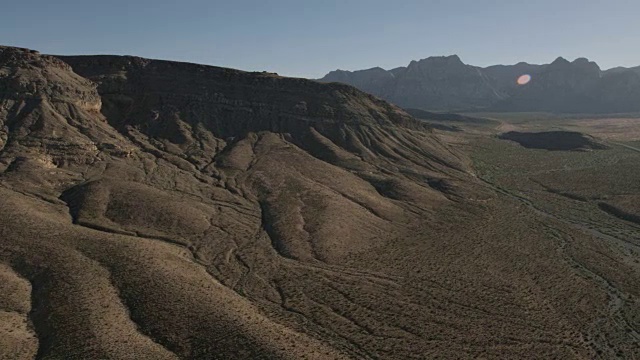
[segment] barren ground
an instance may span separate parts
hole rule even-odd
[[[499,124],[457,124],[464,132],[434,131],[399,109],[347,86],[189,64],[116,56],[54,58],[23,49],[0,47],[0,318],[0,359],[333,359],[518,358],[543,359],[640,358],[640,246],[638,162],[637,138],[605,136],[611,149],[583,152],[527,149],[497,137]],[[604,136],[573,119],[571,125],[546,119],[537,123],[501,120],[512,128],[550,129],[579,125],[598,140]]]

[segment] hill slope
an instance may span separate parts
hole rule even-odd
[[[313,273],[347,257],[382,244],[409,231],[411,223],[418,220],[412,206],[398,201],[410,195],[422,201],[420,207],[433,208],[449,201],[444,193],[428,184],[452,182],[465,175],[465,162],[437,139],[427,127],[396,108],[345,85],[324,85],[309,81],[202,66],[128,57],[81,57],[60,59],[23,49],[1,48],[2,139],[0,156],[3,205],[2,262],[8,276],[29,281],[35,302],[19,313],[34,326],[10,345],[26,355],[36,352],[43,357],[200,358],[268,355],[283,358],[307,355],[339,357],[359,350],[349,343],[327,346],[316,333],[295,325],[296,312],[287,310],[294,272]],[[78,294],[72,301],[63,296],[70,290]]]

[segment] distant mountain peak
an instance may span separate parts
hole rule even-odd
[[[576,59],[572,62],[572,64],[582,66],[594,67],[598,68],[599,71],[600,69],[599,65],[595,62],[583,57],[581,57]]]
[[[572,62],[562,57],[558,57],[555,61],[550,64],[551,68],[560,70],[561,69],[578,69],[594,74],[600,74],[601,70],[597,63],[591,61],[586,58],[582,57],[576,59]]]
[[[571,62],[564,58],[565,57],[560,56],[554,60],[551,64],[551,65],[566,64],[570,64]]]
[[[386,72],[388,71],[380,67],[375,67],[368,69],[362,71],[371,71],[382,72]]]
[[[454,55],[442,56],[433,56],[422,59],[418,61],[412,61],[412,63],[437,63],[458,64],[464,64],[458,55],[452,54]]]
[[[372,68],[352,71],[350,70],[345,70],[339,69],[329,72],[327,76],[329,75],[346,74],[366,73],[368,72],[373,73],[371,72],[378,73],[385,73],[388,71],[380,67],[374,67]]]

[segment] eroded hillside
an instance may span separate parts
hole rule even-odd
[[[24,49],[1,47],[0,52],[0,196],[3,202],[0,212],[0,354],[9,358],[150,358],[278,358],[287,359],[471,357],[591,357],[602,351],[633,353],[636,320],[626,320],[630,327],[619,326],[617,317],[604,315],[608,290],[581,275],[555,250],[557,238],[541,231],[538,216],[476,178],[469,158],[456,147],[444,143],[429,127],[397,108],[351,87],[199,65],[117,56],[52,57]],[[638,284],[619,290],[636,297]]]

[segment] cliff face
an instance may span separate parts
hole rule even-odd
[[[103,111],[111,124],[124,133],[139,132],[162,143],[178,156],[184,152],[201,166],[211,160],[210,156],[225,146],[227,140],[245,136],[249,133],[264,131],[287,133],[293,143],[303,148],[309,146],[308,137],[317,134],[325,137],[342,148],[366,158],[375,156],[362,142],[385,141],[372,135],[373,132],[386,132],[389,127],[419,130],[421,135],[429,137],[433,156],[440,156],[440,162],[448,162],[454,167],[457,160],[451,158],[426,126],[398,108],[349,86],[334,84],[327,85],[301,79],[282,78],[268,73],[246,73],[238,71],[198,65],[124,57],[99,56],[95,57],[62,57],[75,71],[97,83],[104,102]]]
[[[32,156],[46,162],[63,163],[70,161],[78,163],[91,162],[103,147],[121,148],[125,141],[119,134],[106,123],[104,117],[100,113],[102,101],[94,83],[72,72],[71,67],[57,58],[43,55],[31,50],[5,47],[0,47],[0,124],[0,168],[6,168],[9,164],[26,160],[25,156]]]
[[[96,86],[92,82],[73,73],[70,66],[66,63],[52,56],[44,56],[32,50],[0,46],[0,62],[3,66],[1,75],[3,79],[0,94],[4,99],[21,100],[39,99],[54,103],[70,103],[86,110],[100,110],[100,97],[96,90]]]

